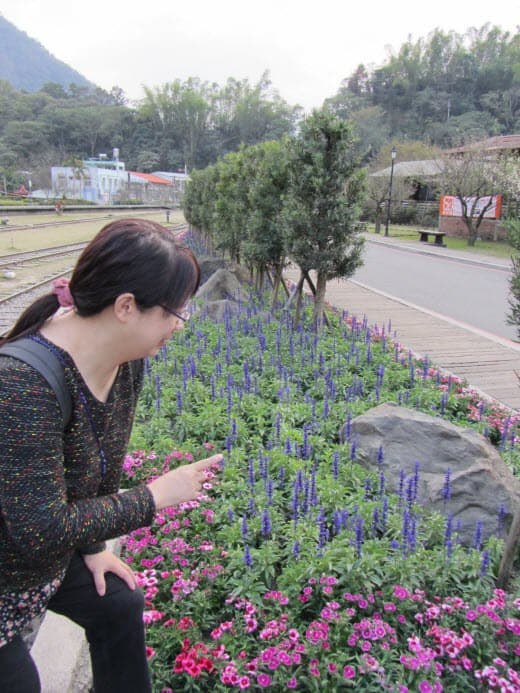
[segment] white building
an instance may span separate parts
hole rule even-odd
[[[109,160],[100,155],[99,159],[87,159],[82,162],[83,166],[61,166],[51,167],[52,190],[55,197],[65,197],[84,200],[98,204],[120,204],[132,200],[138,200],[142,202],[180,205],[188,176],[183,173],[161,172],[149,174],[125,170],[125,164],[116,157]]]

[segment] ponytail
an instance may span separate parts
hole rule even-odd
[[[59,308],[58,298],[55,294],[51,293],[43,296],[35,301],[22,312],[15,324],[3,338],[0,338],[0,346],[4,344],[33,333],[37,332],[43,325]]]

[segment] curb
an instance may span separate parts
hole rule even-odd
[[[397,241],[386,241],[365,237],[367,243],[395,248],[418,254],[421,254],[464,263],[504,271],[509,273],[512,270],[510,264],[496,262],[463,256],[455,255],[419,247],[413,246]]]

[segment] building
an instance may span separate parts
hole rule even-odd
[[[55,197],[63,197],[83,200],[97,204],[122,204],[133,201],[179,206],[183,198],[186,181],[189,177],[184,173],[158,172],[150,174],[126,170],[125,163],[119,160],[118,153],[110,160],[104,155],[99,155],[97,159],[86,159],[76,166],[59,166],[51,167],[52,192]]]
[[[435,160],[409,161],[395,163],[393,169],[394,178],[404,178],[411,186],[414,191],[408,200],[400,202],[407,205],[425,202],[430,205],[435,204],[429,200],[444,200],[454,195],[441,197],[443,172],[451,164],[445,164],[443,160],[463,163],[462,159],[489,164],[502,156],[516,156],[520,159],[520,134],[493,137],[459,147],[442,151],[442,158]],[[479,237],[496,240],[505,238],[506,231],[502,223],[502,218],[519,212],[519,201],[506,196],[495,195],[482,198],[464,198],[468,201],[476,200],[476,209],[481,200],[487,203],[490,197],[494,198],[479,227]],[[439,207],[438,228],[451,236],[467,237],[467,228],[462,218],[457,204],[451,206],[452,210],[449,214],[446,210],[450,205],[443,204]],[[392,166],[370,174],[377,178],[390,180]]]

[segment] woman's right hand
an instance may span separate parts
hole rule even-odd
[[[223,454],[216,454],[211,457],[188,464],[183,465],[159,477],[149,484],[149,488],[153,496],[156,508],[158,510],[183,502],[195,499],[201,491],[205,478],[204,472],[213,465],[219,463],[223,458]]]

